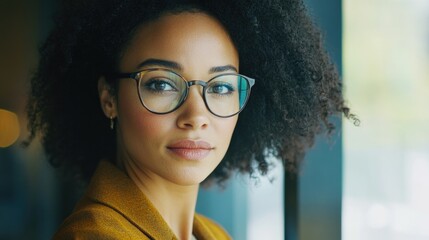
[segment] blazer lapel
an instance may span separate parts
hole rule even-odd
[[[132,223],[144,233],[154,239],[177,239],[173,232],[153,205],[144,195],[131,179],[124,173],[111,163],[106,161],[101,161],[88,187],[86,195],[93,201],[109,206],[122,214],[128,221]]]

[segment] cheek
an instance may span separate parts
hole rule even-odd
[[[158,115],[151,113],[141,105],[139,98],[137,94],[130,91],[130,89],[124,86],[118,94],[118,115],[121,127],[124,134],[129,136],[131,135],[136,137],[141,138],[140,141],[147,138],[152,139],[151,137],[157,138],[156,136],[160,135],[164,132],[168,132],[167,126],[171,126],[170,125],[167,118],[163,117],[163,115]]]
[[[219,121],[217,125],[217,131],[216,131],[221,138],[222,143],[228,147],[233,133],[238,119],[238,116],[232,116],[234,117],[223,119],[221,120],[223,121]]]
[[[230,122],[229,120],[225,125],[226,125],[226,128],[230,136],[232,136],[233,133],[238,119],[239,118],[235,117],[231,119],[230,118]]]

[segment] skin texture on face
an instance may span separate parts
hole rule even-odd
[[[164,181],[183,186],[190,186],[197,185],[209,175],[221,161],[227,151],[237,120],[237,116],[226,118],[219,118],[210,113],[204,104],[201,86],[191,86],[187,99],[180,108],[170,114],[160,115],[151,113],[141,105],[138,95],[136,82],[132,79],[122,79],[119,83],[118,94],[113,109],[117,118],[118,159],[124,166],[129,175],[136,175],[142,182],[155,181]],[[178,73],[189,80],[200,80],[207,81],[216,75],[229,72],[234,72],[233,68],[238,69],[238,54],[227,33],[216,19],[203,13],[182,13],[177,15],[167,14],[152,22],[142,25],[136,32],[125,51],[119,67],[122,72],[133,72],[154,67],[166,67]],[[193,154],[181,149],[172,152],[171,146],[186,140],[204,142],[210,144],[210,150],[205,152],[206,156],[191,160]],[[141,63],[154,59],[173,62],[178,66],[166,66],[160,63],[141,66]],[[213,71],[216,67],[229,66],[222,68],[220,72]]]

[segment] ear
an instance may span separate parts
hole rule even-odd
[[[104,113],[107,118],[113,118],[117,117],[117,110],[116,97],[112,95],[112,90],[110,85],[106,82],[105,77],[103,77],[103,76],[99,78],[98,83],[98,90],[101,107]]]

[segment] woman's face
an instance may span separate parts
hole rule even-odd
[[[133,79],[120,79],[116,105],[118,146],[118,158],[123,164],[135,167],[134,171],[139,171],[145,176],[151,178],[160,178],[181,185],[193,185],[198,184],[206,178],[215,168],[219,164],[226,152],[237,121],[237,115],[229,118],[222,118],[215,116],[206,108],[202,95],[202,87],[198,85],[191,86],[187,99],[180,108],[171,113],[160,115],[149,112],[139,101],[136,83]],[[119,67],[122,72],[135,72],[143,69],[160,67],[169,69],[179,74],[188,80],[200,80],[207,81],[218,74],[232,72],[239,67],[238,54],[228,34],[218,21],[212,17],[202,13],[183,13],[175,15],[167,14],[156,20],[142,25],[135,34],[125,51]],[[155,63],[146,64],[142,66],[143,63],[153,59],[160,60]]]

